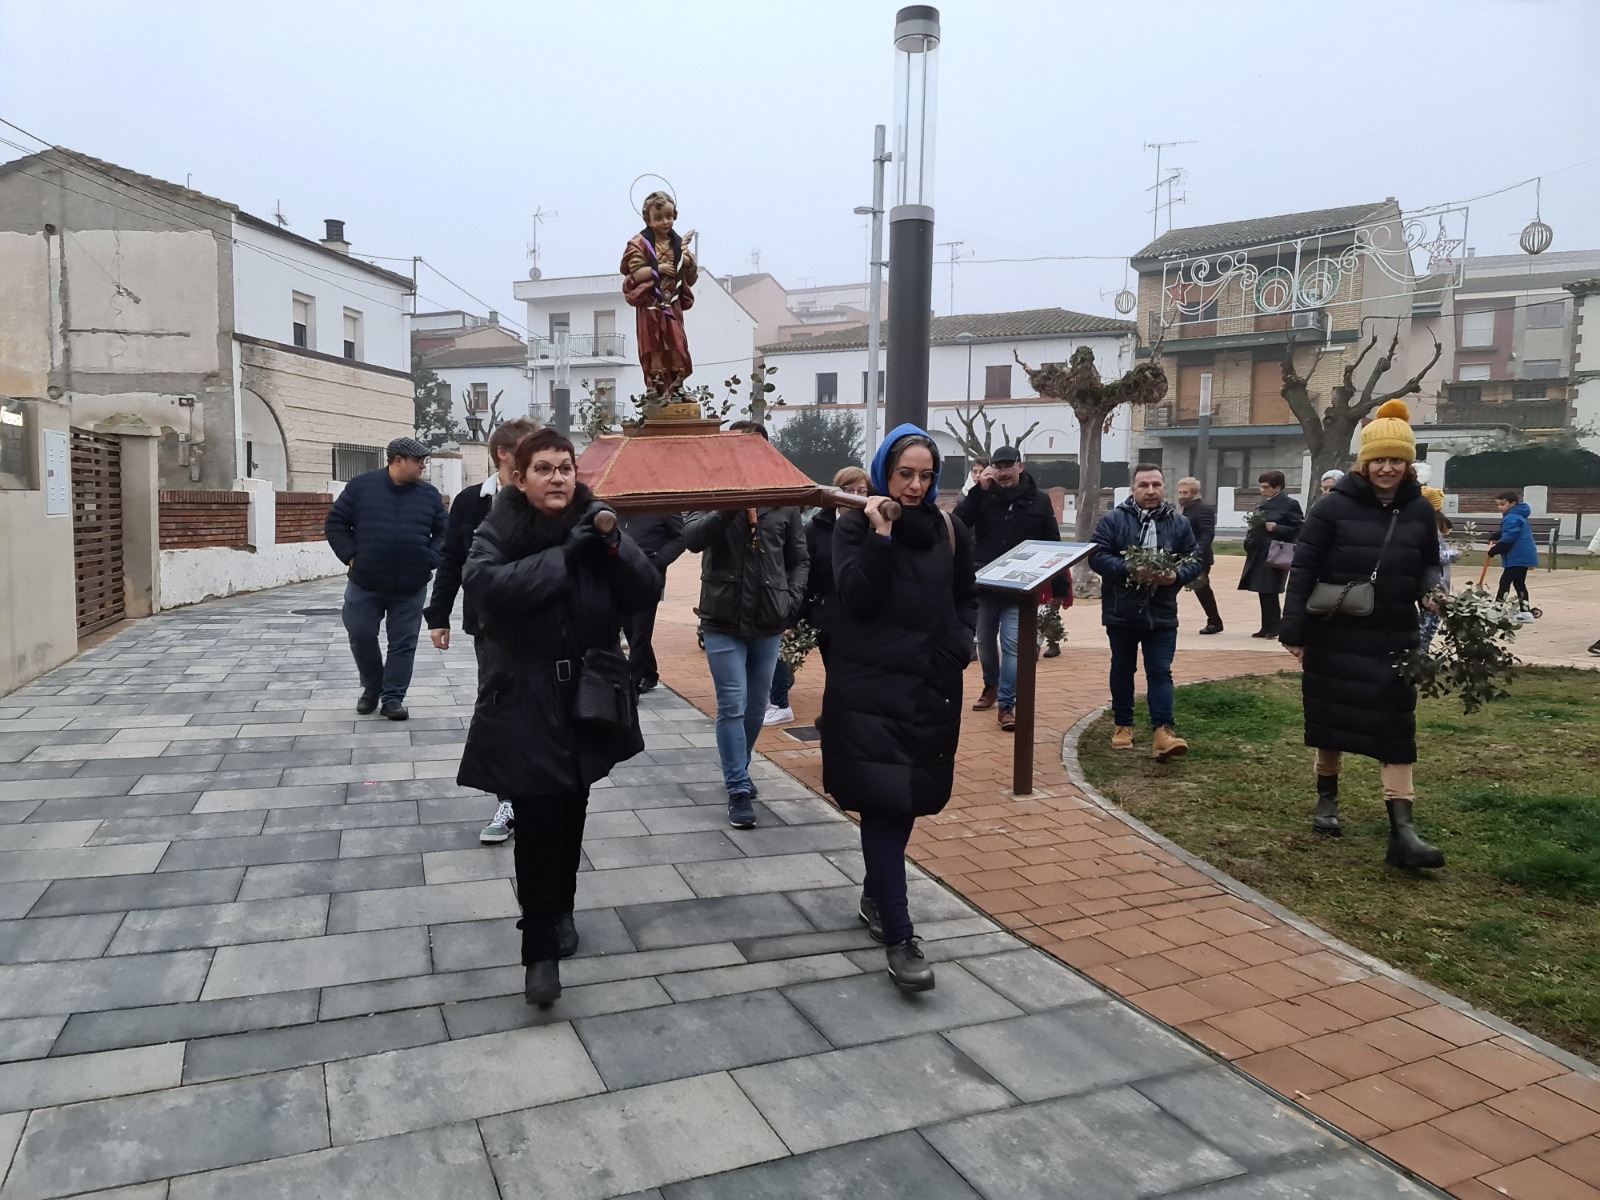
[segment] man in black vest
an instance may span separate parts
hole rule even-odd
[[[440,563],[447,518],[441,495],[422,478],[430,447],[412,437],[393,439],[386,449],[387,467],[364,472],[348,482],[325,519],[325,535],[332,551],[349,569],[342,613],[362,687],[355,711],[364,716],[381,707],[382,716],[397,721],[408,719],[404,701],[410,683],[429,576]],[[377,637],[380,622],[387,626],[388,661],[380,650]]]

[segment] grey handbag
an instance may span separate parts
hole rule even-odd
[[[1390,525],[1382,542],[1374,568],[1368,579],[1345,583],[1317,582],[1306,602],[1306,614],[1322,618],[1341,617],[1365,618],[1373,615],[1376,605],[1375,583],[1383,555],[1393,535],[1399,513],[1397,506],[1392,512]]]

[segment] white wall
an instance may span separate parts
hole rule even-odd
[[[473,383],[485,383],[491,404],[498,392],[503,392],[499,404],[500,417],[507,419],[528,415],[530,406],[537,403],[526,370],[519,366],[464,366],[435,368],[436,375],[450,386],[452,412],[459,426],[464,430],[468,413],[466,401]],[[580,393],[576,376],[572,384],[575,395]],[[544,419],[542,411],[534,413],[540,420]],[[487,409],[482,415],[487,417]]]
[[[386,280],[364,269],[363,265],[237,221],[233,224],[234,252],[235,332],[288,345],[293,345],[293,294],[297,292],[315,299],[314,331],[309,349],[339,357],[343,354],[345,308],[362,313],[362,334],[358,361],[402,371],[410,372],[407,287]]]

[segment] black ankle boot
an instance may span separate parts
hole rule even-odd
[[[913,991],[932,990],[935,986],[934,974],[920,949],[916,938],[912,938],[902,943],[886,946],[888,972],[893,982],[904,990]]]
[[[561,991],[558,960],[550,959],[529,964],[525,971],[525,1002],[547,1008],[559,998]]]
[[[1338,813],[1338,776],[1317,774],[1316,779],[1317,802],[1315,806],[1312,824],[1313,832],[1339,838],[1342,834]]]
[[[569,912],[558,917],[555,923],[555,930],[558,946],[559,957],[563,959],[573,957],[579,945],[579,935],[576,930],[573,913]]]
[[[866,926],[870,937],[881,944],[885,941],[881,920],[875,901],[863,893],[858,911],[859,918]]]
[[[1386,802],[1391,824],[1391,828],[1385,861],[1387,865],[1404,869],[1437,868],[1444,866],[1445,858],[1441,851],[1422,840],[1415,830],[1412,821],[1413,801],[1390,800]]]

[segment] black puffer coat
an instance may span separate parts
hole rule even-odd
[[[809,557],[799,508],[757,509],[754,534],[748,509],[695,513],[685,521],[684,540],[688,550],[702,554],[702,583],[700,603],[696,610],[705,631],[745,638],[779,636],[801,616],[805,596]]]
[[[594,500],[581,483],[569,508],[556,518],[537,512],[517,488],[502,488],[477,532],[464,571],[464,588],[480,620],[479,692],[457,779],[458,784],[503,796],[570,796],[584,792],[616,764],[644,749],[638,728],[623,736],[606,736],[570,718],[583,652],[594,647],[618,651],[622,615],[655,604],[660,575],[626,534],[613,554],[594,541],[572,552],[563,546]]]
[[[837,509],[826,507],[816,512],[805,526],[809,560],[804,615],[808,624],[822,633],[830,633],[837,622],[839,601],[833,573],[833,557],[832,544],[838,517]]]
[[[440,493],[426,481],[397,485],[384,467],[360,474],[348,482],[325,518],[325,537],[338,559],[350,566],[349,577],[360,589],[389,594],[408,594],[425,587],[433,570],[440,565],[448,517]]]
[[[1274,540],[1293,542],[1297,537],[1304,518],[1300,504],[1285,490],[1262,502],[1256,510],[1268,522],[1275,523],[1276,529],[1269,533],[1263,524],[1251,530],[1245,538],[1246,555],[1238,589],[1264,594],[1276,594],[1284,592],[1286,572],[1272,566],[1267,560],[1267,547]]]
[[[981,568],[1021,542],[1031,540],[1060,540],[1060,530],[1049,495],[1039,490],[1033,478],[1024,471],[1015,487],[1006,490],[993,483],[986,489],[977,484],[961,499],[953,514],[973,531],[974,563]]]
[[[1439,583],[1441,569],[1434,511],[1414,481],[1403,481],[1391,506],[1382,505],[1365,477],[1352,473],[1338,480],[1332,492],[1314,505],[1302,528],[1290,577],[1279,641],[1287,646],[1304,647],[1302,683],[1306,745],[1364,755],[1383,763],[1402,764],[1416,761],[1415,726],[1416,690],[1401,679],[1394,665],[1396,657],[1418,643],[1419,630],[1418,602]],[[1368,579],[1378,564],[1375,612],[1369,618],[1317,618],[1306,615],[1305,604],[1316,582],[1344,583]],[[1393,535],[1378,565],[1379,549],[1393,520]]]
[[[895,523],[890,540],[874,534],[864,513],[852,511],[837,518],[833,543],[833,566],[840,607],[831,635],[825,691],[822,743],[825,789],[844,809],[921,816],[940,812],[950,798],[963,709],[962,674],[971,657],[977,615],[971,535],[959,520],[949,525],[931,505],[909,510]]]

